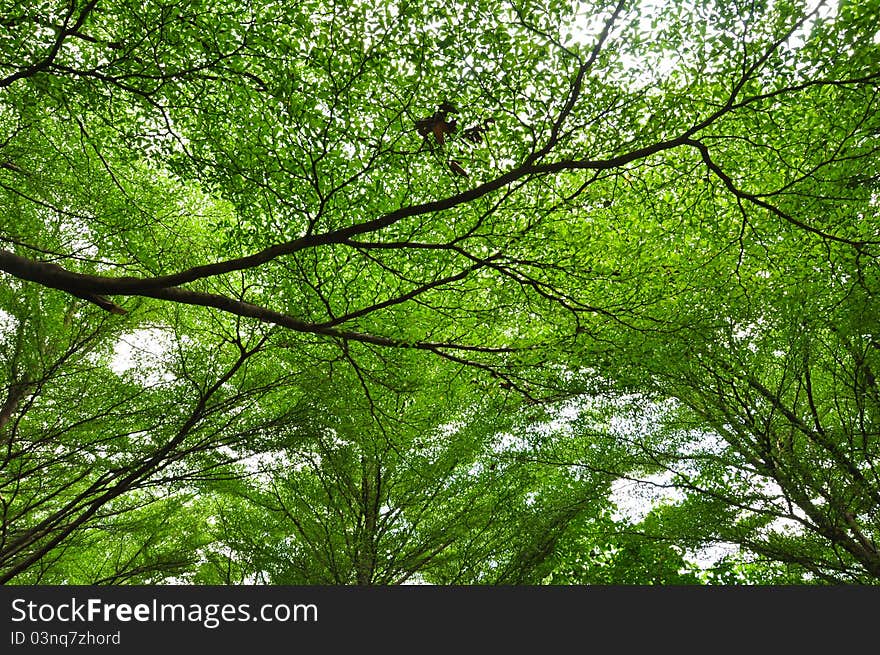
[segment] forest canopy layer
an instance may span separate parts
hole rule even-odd
[[[531,584],[877,583],[880,579],[880,386],[880,1],[477,0],[460,2],[176,0],[0,1],[0,583]]]

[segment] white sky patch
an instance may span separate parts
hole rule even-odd
[[[497,453],[502,453],[510,451],[514,451],[525,450],[528,446],[528,442],[526,438],[509,433],[504,432],[497,435],[497,439],[495,447],[492,449]]]
[[[439,425],[436,429],[437,434],[441,437],[446,438],[451,437],[464,428],[465,424],[462,420],[455,420]]]
[[[772,522],[766,529],[766,534],[779,534],[789,536],[799,536],[805,534],[805,527],[798,521],[791,518],[783,517],[785,518],[779,518]],[[799,508],[795,508],[795,514],[806,516],[804,512]]]
[[[681,52],[655,53],[642,52],[638,56],[622,52],[619,60],[622,65],[621,73],[605,71],[606,78],[636,88],[652,89],[656,82],[668,78],[683,62]],[[782,47],[792,53],[804,47],[817,22],[834,19],[838,13],[839,1],[809,0],[804,6],[804,15],[815,14],[794,31]],[[669,27],[669,22],[660,18],[667,0],[660,2],[645,0],[640,4],[638,21],[640,32],[647,41]],[[568,37],[577,43],[588,46],[593,44],[607,17],[606,15],[578,14]],[[710,23],[706,26],[706,44],[717,39],[723,34]],[[874,43],[880,42],[880,31],[875,36]],[[771,0],[768,9],[774,4]],[[612,30],[611,40],[615,36]]]
[[[548,422],[541,426],[542,431],[551,432],[561,432],[569,435],[572,431],[572,423],[577,420],[583,408],[583,399],[578,399],[563,404],[556,412],[554,417]]]
[[[89,226],[85,221],[83,217],[77,217],[69,216],[62,220],[60,227],[63,233],[68,235],[67,246],[70,250],[81,256],[97,257],[99,253],[95,241],[92,231]]]
[[[791,536],[803,534],[804,526],[798,519],[809,519],[805,511],[796,505],[788,506],[784,499],[784,490],[773,480],[762,478],[754,480],[754,485],[766,498],[766,504],[781,513],[791,512],[796,518],[786,517],[777,518],[763,529],[762,534],[767,535],[773,533],[782,534]],[[818,498],[815,504],[820,505],[825,502]]]
[[[839,2],[836,0],[809,0],[806,2],[805,13],[809,14],[815,10],[817,15],[806,23],[795,35],[808,35],[812,30],[814,25],[817,20],[827,20],[836,19],[839,8]]]
[[[18,320],[12,315],[0,309],[0,342],[8,336],[14,333],[18,326]]]
[[[172,381],[176,378],[168,369],[166,362],[165,355],[173,346],[171,333],[158,328],[150,328],[135,331],[121,337],[114,347],[114,354],[110,364],[111,370],[119,376],[130,375],[142,384],[149,386]]]
[[[703,570],[711,569],[724,559],[741,555],[741,550],[738,545],[730,543],[717,543],[694,550],[688,550],[684,552],[683,558],[694,565]]]
[[[240,460],[239,464],[255,479],[263,485],[270,485],[279,471],[291,469],[301,471],[309,465],[305,462],[295,462],[284,450],[277,450],[250,455]],[[230,448],[228,455],[235,459],[239,458],[239,453]],[[320,456],[314,455],[318,459],[320,463]]]
[[[681,502],[685,497],[683,493],[671,487],[673,474],[668,472],[658,474],[651,475],[641,479],[619,479],[612,482],[610,499],[617,506],[612,518],[616,521],[627,521],[631,523],[640,523],[656,505]]]

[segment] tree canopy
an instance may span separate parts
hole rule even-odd
[[[0,0],[0,581],[5,583],[536,584],[877,583],[880,579],[880,387],[880,1],[466,0],[455,3],[219,0]]]

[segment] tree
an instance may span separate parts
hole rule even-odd
[[[201,484],[247,473],[231,463],[262,453],[298,453],[312,468],[273,472],[272,484],[221,483],[210,496],[224,510],[247,500],[277,519],[292,502],[330,502],[315,480],[332,474],[336,487],[407,472],[394,448],[376,450],[377,435],[398,434],[403,452],[444,422],[422,412],[402,431],[393,402],[435,402],[423,387],[455,389],[457,413],[503,396],[504,410],[539,434],[538,408],[609,397],[605,416],[554,457],[558,473],[538,476],[534,465],[513,467],[484,510],[536,474],[550,503],[535,517],[518,505],[519,563],[495,581],[537,582],[583,558],[575,526],[597,527],[612,479],[668,471],[688,500],[654,514],[638,535],[615,536],[617,550],[660,557],[641,540],[662,537],[674,545],[727,541],[820,580],[874,582],[880,577],[880,486],[876,475],[877,215],[880,53],[877,2],[672,3],[473,0],[436,8],[409,2],[300,3],[281,7],[248,2],[88,0],[5,7],[0,45],[0,267],[9,286],[3,291],[3,530],[0,546],[2,581],[22,580],[66,545],[84,544],[84,526],[157,515],[147,501],[172,506]],[[603,426],[629,397],[668,410],[646,430],[629,434],[627,455],[595,460],[588,445],[617,434]],[[462,467],[485,458],[501,424],[491,423],[448,453]],[[153,378],[141,365],[120,373],[122,339],[152,344]],[[348,406],[359,407],[347,452],[327,451],[326,428],[343,426]],[[455,472],[437,464],[398,501],[407,506]],[[358,581],[377,581],[378,561],[365,566],[361,547],[349,566]],[[144,563],[123,556],[111,579],[142,574]],[[573,466],[602,475],[583,487],[565,477]],[[385,551],[389,583],[407,572]],[[801,531],[782,535],[773,520],[797,521]],[[707,519],[691,526],[679,519],[684,507]],[[335,393],[347,404],[327,403],[321,393]]]

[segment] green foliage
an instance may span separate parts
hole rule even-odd
[[[877,583],[880,567],[878,247],[880,3],[531,1],[254,3],[248,0],[0,2],[0,582],[30,583],[533,584],[754,584]],[[623,489],[652,489],[631,516]]]

